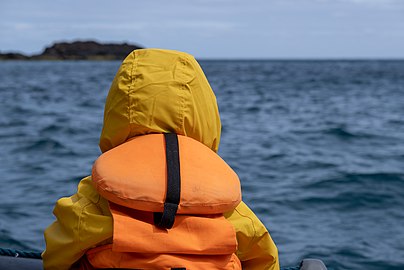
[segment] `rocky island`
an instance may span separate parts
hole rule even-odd
[[[45,48],[43,52],[40,54],[30,56],[18,53],[0,53],[0,60],[123,60],[131,51],[143,48],[139,46],[125,43],[117,44],[112,43],[106,44],[102,44],[95,41],[77,41],[73,42],[63,42],[57,43]]]

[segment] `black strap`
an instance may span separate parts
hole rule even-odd
[[[165,140],[166,156],[167,178],[167,184],[166,197],[164,205],[164,209],[163,213],[154,213],[154,221],[155,225],[161,228],[167,229],[171,229],[173,226],[176,214],[180,200],[180,186],[181,188],[180,170],[179,151],[178,138],[177,134],[171,133],[165,133],[164,136]]]

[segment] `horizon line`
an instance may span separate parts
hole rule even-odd
[[[270,61],[279,62],[310,62],[308,61],[316,62],[339,61],[343,62],[366,61],[395,61],[399,62],[404,61],[404,57],[354,57],[283,57],[259,58],[255,57],[247,58],[227,58],[201,57],[195,57],[196,61],[217,62],[266,62]],[[52,59],[48,60],[42,59],[0,59],[0,62],[7,61],[16,61],[39,62],[49,61],[51,62],[74,61],[95,61],[99,62],[106,61],[112,62],[113,61],[123,61],[124,59],[120,60],[98,59]]]

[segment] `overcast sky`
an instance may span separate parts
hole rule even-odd
[[[175,49],[189,52],[199,58],[404,58],[404,0],[218,0],[116,0],[112,1],[90,0],[0,0],[0,51],[16,51],[30,54],[38,53],[55,41],[65,41],[94,39],[103,42],[125,42],[135,43],[148,47]]]

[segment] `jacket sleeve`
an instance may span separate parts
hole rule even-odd
[[[109,211],[108,202],[97,193],[91,182],[91,177],[85,177],[79,184],[77,193],[69,198],[60,198],[57,202],[53,212],[57,220],[46,229],[44,234],[46,243],[46,249],[42,254],[43,262],[45,270],[64,270],[71,269],[73,264],[81,258],[88,249],[102,242],[108,242],[112,236],[112,218]]]
[[[236,235],[238,243],[237,255],[241,262],[243,270],[279,270],[279,266],[278,251],[270,235],[265,227],[252,211],[248,207],[243,201],[233,211],[225,214],[225,216],[233,225],[236,231]]]

